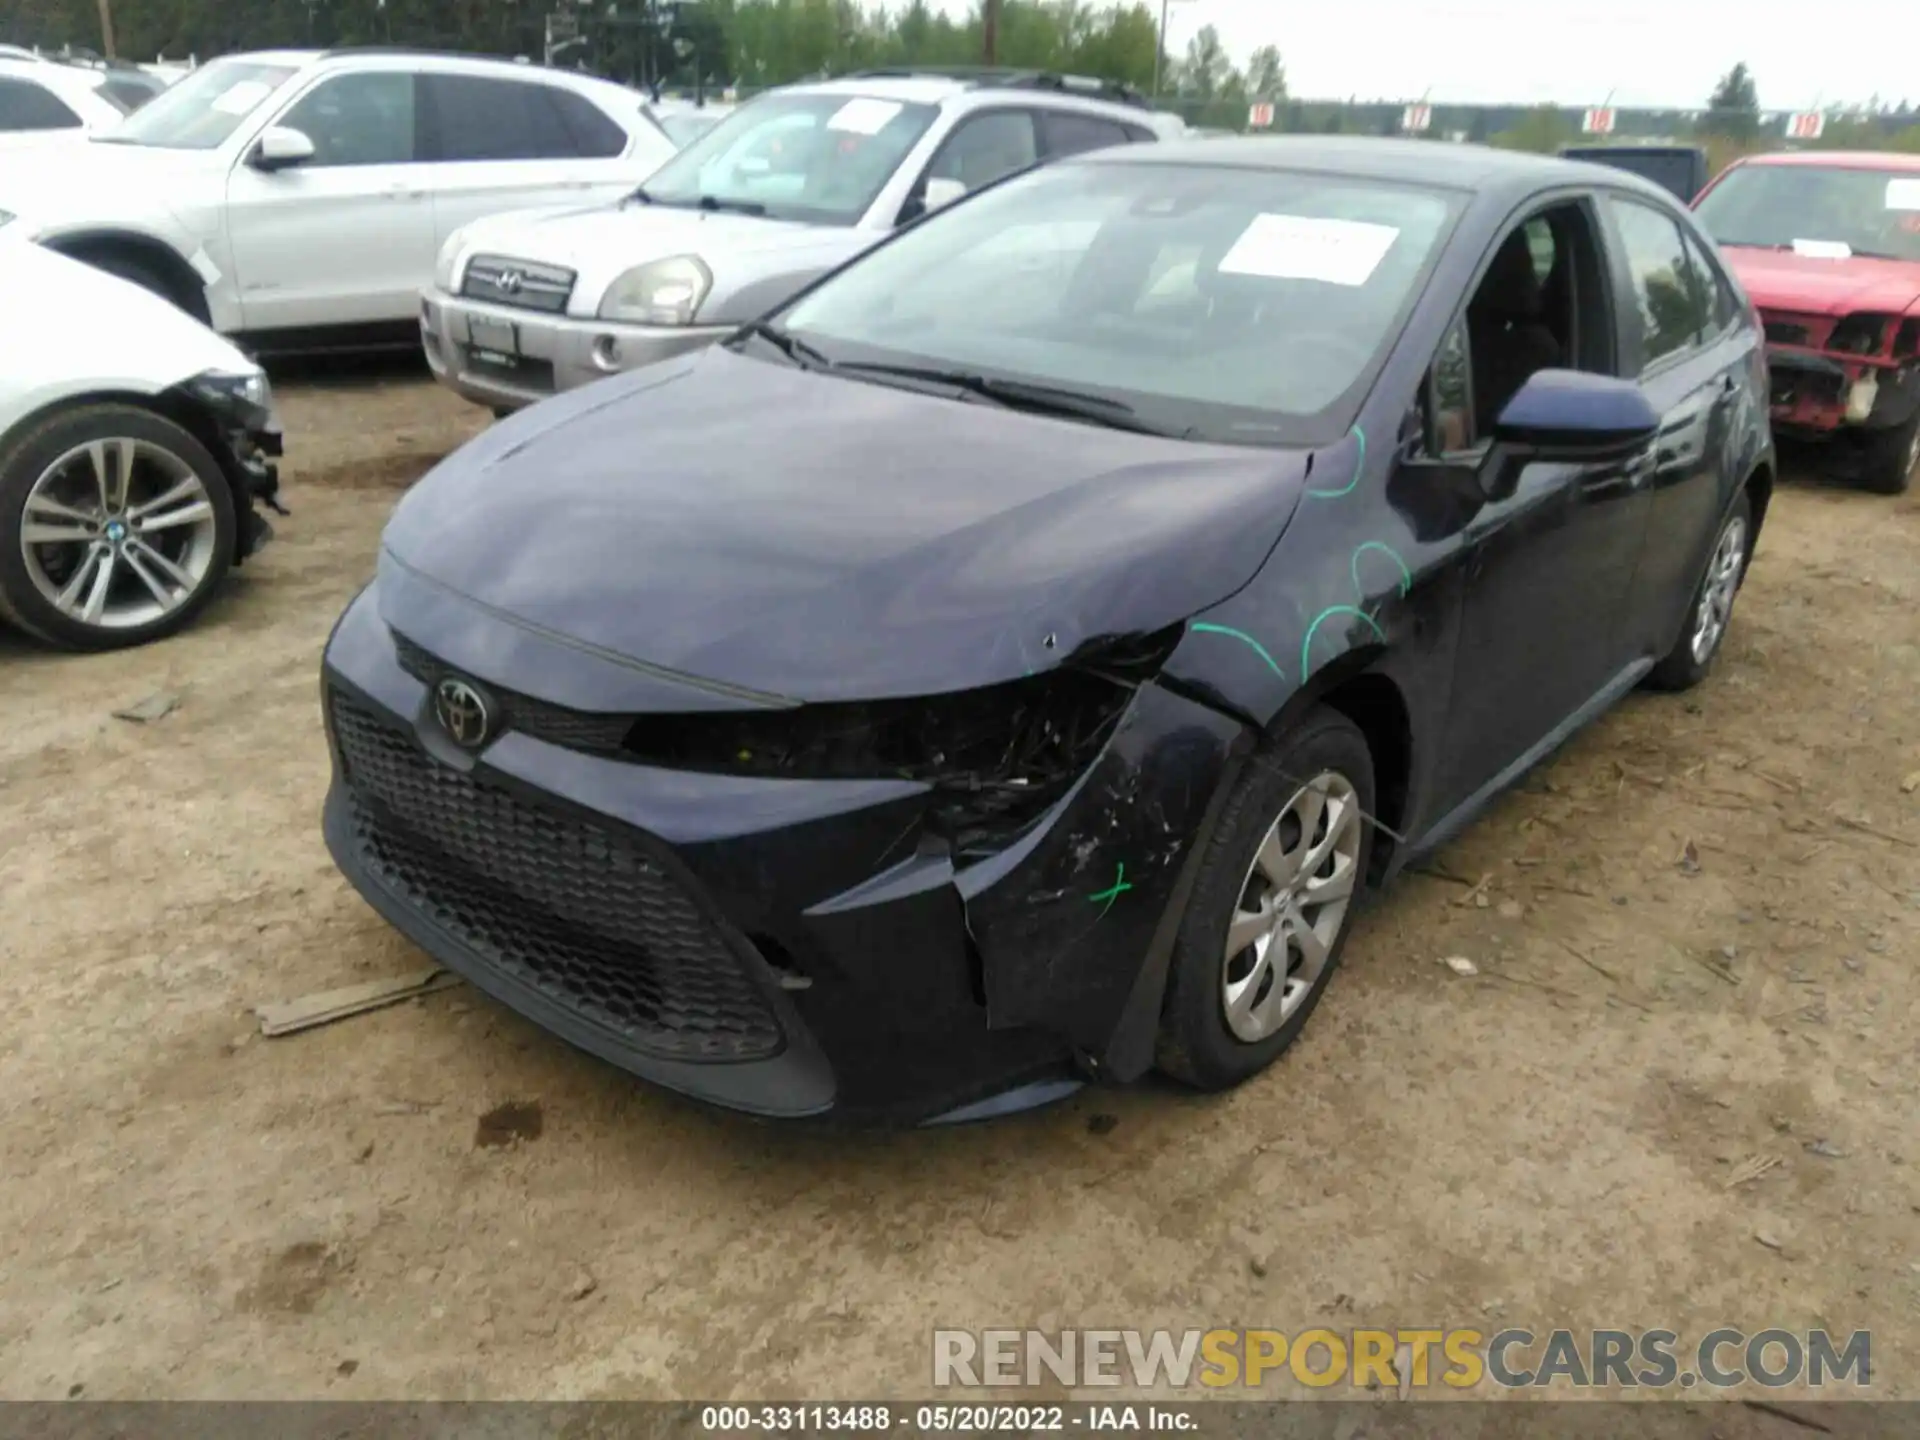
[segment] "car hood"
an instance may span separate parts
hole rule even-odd
[[[11,226],[0,230],[0,430],[7,427],[6,417],[27,414],[83,395],[118,394],[154,395],[205,372],[246,373],[256,368],[233,345],[167,301],[134,284],[24,240],[10,239]],[[75,325],[74,316],[87,316],[89,324]],[[112,335],[112,344],[100,344],[101,333]]]
[[[688,681],[685,708],[704,709],[697,692],[812,702],[943,693],[1016,679],[1056,664],[1092,638],[1159,631],[1229,596],[1255,574],[1299,502],[1308,453],[1178,442],[823,375],[714,348],[575,391],[505,421],[437,467],[403,499],[385,533],[381,593],[386,621],[433,649],[423,618],[437,600],[410,614],[406,596],[451,591],[508,623]]]
[[[1920,264],[1858,256],[1842,259],[1823,259],[1782,251],[1736,246],[1720,247],[1752,301],[1763,310],[1836,316],[1860,312],[1901,314],[1913,309],[1920,313]]]
[[[184,178],[221,170],[218,152],[168,150],[92,139],[87,142],[26,147],[8,153],[0,171],[0,207],[30,215],[47,227],[57,228],[63,223],[126,218],[130,210],[156,208],[167,214]]]
[[[633,266],[674,256],[697,255],[715,276],[713,299],[703,311],[709,312],[738,285],[773,273],[814,272],[873,242],[875,236],[851,229],[789,222],[731,213],[634,203],[513,213],[475,221],[460,232],[459,264],[481,253],[566,267],[578,274],[570,310],[591,316],[613,280]]]

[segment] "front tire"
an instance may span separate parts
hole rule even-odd
[[[174,633],[198,614],[226,574],[235,550],[236,512],[225,474],[204,445],[182,427],[148,410],[116,402],[65,411],[31,425],[0,449],[0,615],[42,642],[73,651],[102,651],[140,645]]]
[[[1162,1072],[1202,1090],[1219,1091],[1235,1087],[1270,1066],[1300,1034],[1339,963],[1371,853],[1374,776],[1370,750],[1360,729],[1338,712],[1318,708],[1281,741],[1257,755],[1229,801],[1208,844],[1173,954],[1157,1059]]]
[[[1920,464],[1920,408],[1904,424],[1868,437],[1864,454],[1863,485],[1874,493],[1894,495],[1906,492]]]
[[[1645,683],[1649,689],[1671,692],[1687,691],[1700,683],[1710,672],[1724,642],[1739,589],[1743,583],[1754,541],[1750,497],[1743,492],[1722,522],[1706,570],[1696,590],[1685,626],[1671,651],[1650,672]]]

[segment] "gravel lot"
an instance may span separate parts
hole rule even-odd
[[[1101,1093],[991,1128],[851,1140],[798,1135],[705,1114],[641,1088],[462,988],[292,1038],[259,1039],[250,1007],[395,973],[422,961],[336,878],[318,832],[326,764],[315,699],[318,653],[338,609],[370,572],[379,528],[403,487],[486,418],[405,374],[285,382],[290,520],[188,636],[123,657],[52,658],[0,634],[0,1296],[0,1394],[10,1397],[910,1396],[927,1390],[933,1325],[1479,1325],[1872,1329],[1876,1395],[1920,1399],[1920,989],[1920,494],[1891,501],[1795,479],[1779,493],[1717,677],[1689,698],[1634,697],[1471,830],[1440,862],[1455,878],[1413,876],[1364,916],[1332,995],[1289,1060],[1229,1098],[1200,1099],[1159,1086]],[[174,713],[144,726],[111,713],[160,689],[180,695]],[[519,1104],[507,1144],[487,1115]],[[1470,979],[1436,962],[1452,954],[1478,962]]]

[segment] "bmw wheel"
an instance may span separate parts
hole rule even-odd
[[[1209,843],[1174,951],[1157,1060],[1162,1071],[1203,1090],[1221,1090],[1237,1085],[1269,1066],[1300,1034],[1338,964],[1372,852],[1373,766],[1365,738],[1352,722],[1332,711],[1317,710],[1279,744],[1259,754],[1242,779]]]
[[[0,615],[47,643],[66,649],[97,651],[139,645],[177,631],[201,609],[228,570],[234,552],[236,517],[231,491],[221,466],[195,436],[165,417],[130,404],[101,404],[60,413],[28,428],[0,451]]]

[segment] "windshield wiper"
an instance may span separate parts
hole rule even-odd
[[[738,334],[762,338],[803,368],[818,369],[834,369],[836,363],[815,347],[784,329],[764,319],[757,319],[743,326]]]
[[[767,207],[757,202],[723,198],[710,195],[700,195],[696,202],[698,208],[711,212],[728,211],[754,216],[765,216]]]
[[[642,186],[637,187],[626,196],[623,203],[635,201],[650,205],[657,203],[652,195],[647,190],[643,184]]]
[[[952,387],[1012,410],[1082,420],[1110,428],[1169,438],[1191,438],[1194,428],[1163,426],[1140,418],[1132,405],[1114,398],[1089,392],[959,370],[859,362],[839,362],[836,370],[883,379],[893,378]]]

